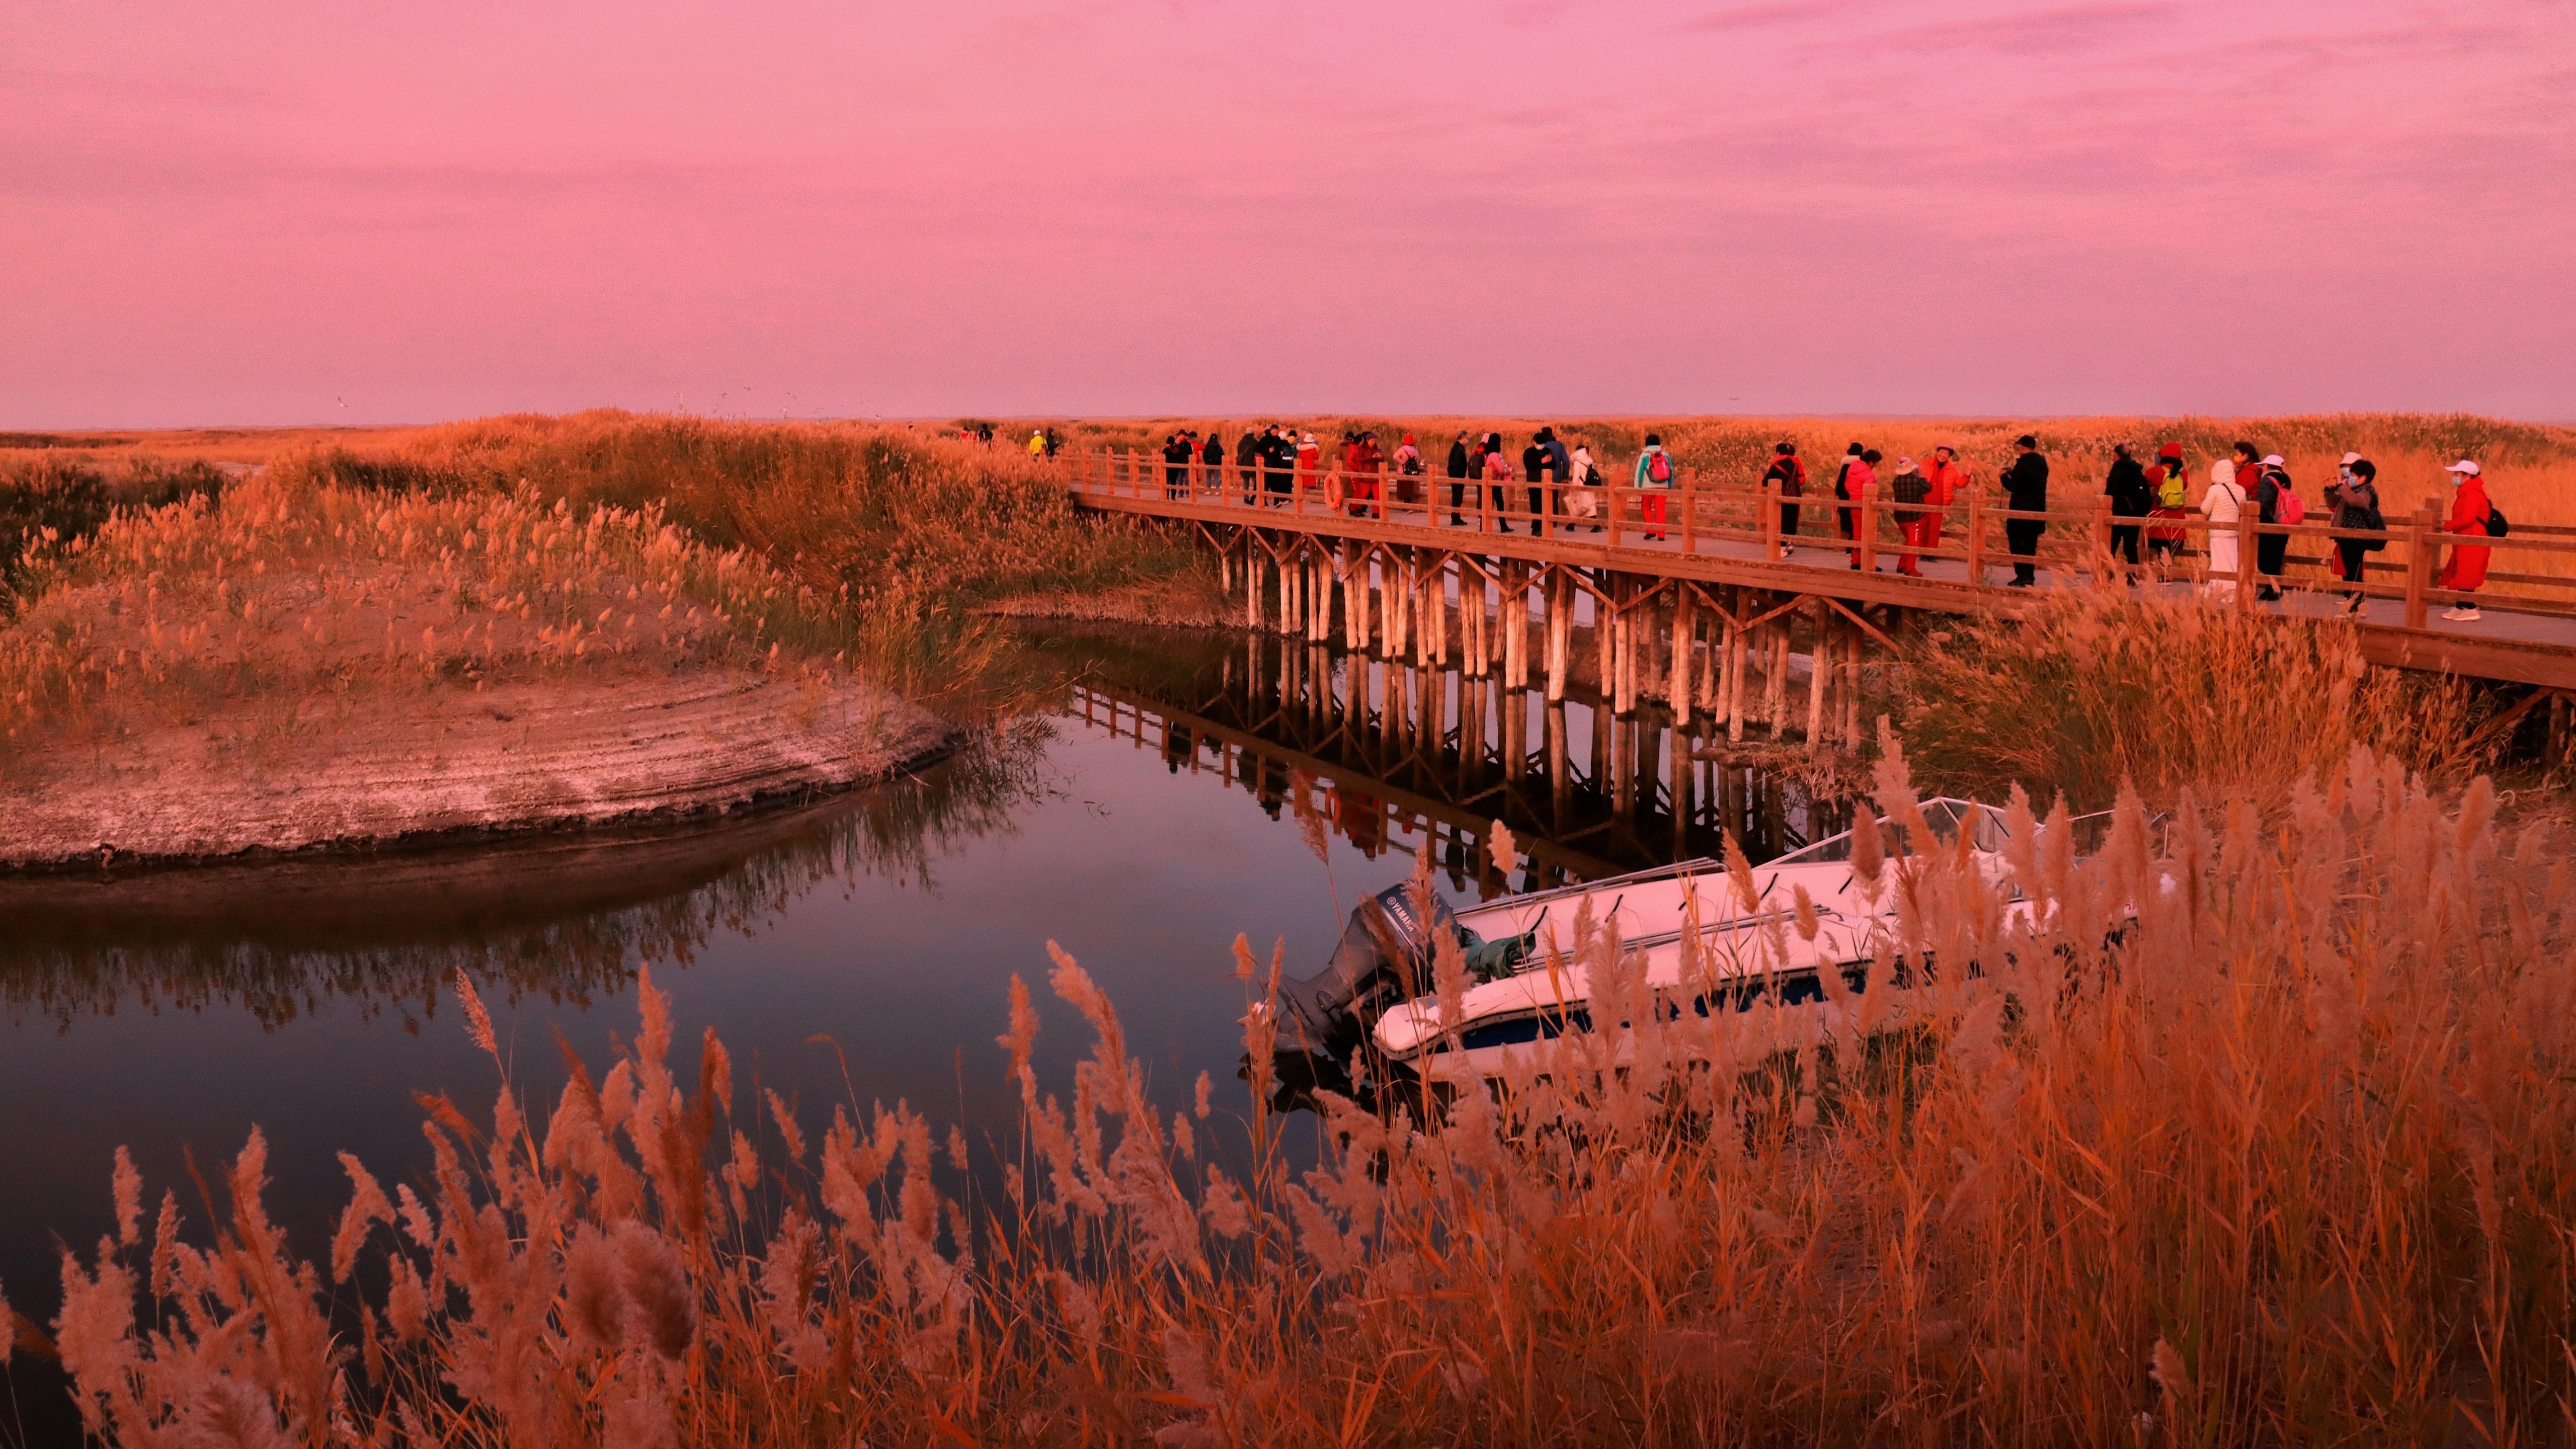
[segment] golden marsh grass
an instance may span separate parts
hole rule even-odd
[[[1860,991],[1827,974],[1833,1009],[1673,1015],[1651,1008],[1639,955],[1585,918],[1576,933],[1603,1033],[1565,1035],[1502,1083],[1417,1118],[1326,1101],[1324,1160],[1293,1171],[1257,1068],[1243,1106],[1157,1101],[1107,999],[1060,951],[1049,980],[1096,1038],[1066,1097],[1036,1077],[1024,994],[1001,1041],[1025,1109],[996,1200],[964,1191],[976,1148],[902,1104],[810,1122],[776,1099],[739,1096],[712,1030],[685,1064],[663,996],[645,983],[640,1036],[602,1077],[578,1070],[550,1109],[503,1087],[487,1120],[431,1100],[432,1178],[390,1191],[351,1158],[352,1197],[326,1264],[300,1262],[260,1207],[266,1158],[256,1135],[229,1171],[212,1236],[118,1161],[116,1234],[67,1257],[55,1345],[104,1441],[505,1445],[1644,1443],[2557,1443],[2568,1430],[2576,1279],[2576,883],[2549,826],[2500,837],[2488,786],[2437,796],[2362,749],[2316,773],[2272,827],[2242,798],[2154,823],[2128,794],[2098,857],[2018,847],[2001,882],[1921,829],[1901,752],[1888,751],[1877,795],[1898,826],[1863,838],[1854,870],[1898,909]],[[1238,944],[1250,1048],[1264,1047],[1276,972]],[[1453,1001],[1464,969],[1446,952],[1435,975]],[[468,1030],[502,1061],[468,987]],[[1905,994],[1889,989],[1900,954],[1923,974]]]

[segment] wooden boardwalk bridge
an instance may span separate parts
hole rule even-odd
[[[2018,514],[1993,503],[1987,482],[1944,511],[1870,499],[1855,508],[1855,539],[1829,535],[1839,505],[1826,488],[1792,500],[1751,484],[1709,481],[1682,467],[1670,488],[1470,483],[1457,495],[1446,477],[1180,466],[1131,450],[1073,453],[1060,460],[1076,500],[1084,507],[1170,520],[1196,529],[1219,554],[1229,597],[1241,597],[1246,625],[1342,646],[1461,670],[1561,700],[1573,676],[1588,673],[1617,715],[1630,713],[1646,693],[1662,694],[1683,726],[1703,710],[1733,741],[1763,722],[1775,737],[1803,723],[1808,740],[1858,739],[1857,672],[1869,643],[1893,646],[1893,634],[1922,613],[2020,612],[2049,589],[2123,587],[2109,551],[2113,520],[2091,481],[2053,480],[2057,497],[2082,496],[2086,507]],[[2496,540],[2480,621],[2446,622],[2432,611],[2467,597],[2434,587],[2445,536],[2428,509],[2390,523],[2384,551],[2370,555],[2356,627],[2368,661],[2529,687],[2510,714],[2548,704],[2554,734],[2565,734],[2576,689],[2576,529],[2520,527]],[[2241,564],[2231,606],[2284,617],[2340,615],[2350,586],[2325,577],[2321,557],[2351,531],[2256,523],[2249,508],[2235,530]],[[2012,589],[2004,523],[2043,522],[2037,589]],[[2279,602],[2256,601],[2255,538],[2289,535],[2291,563]],[[1936,544],[1918,548],[1897,538],[1893,514],[1945,512]],[[2183,520],[2196,576],[2212,527],[2196,513]],[[2137,584],[2171,594],[2210,585],[2193,577]],[[1783,530],[1782,504],[1802,505],[1801,532]],[[1577,659],[1573,635],[1589,621],[1589,645]]]

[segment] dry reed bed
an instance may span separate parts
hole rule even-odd
[[[1885,676],[1889,702],[1917,771],[1946,792],[1993,799],[2015,784],[2042,795],[2063,791],[2081,810],[2107,808],[2124,779],[2161,806],[2192,785],[2214,798],[2247,799],[2268,810],[2286,800],[2302,778],[2362,745],[2444,782],[2459,783],[2498,762],[2509,739],[2485,725],[2495,698],[2460,681],[2364,664],[2355,627],[2347,620],[2278,620],[2249,616],[2199,598],[2128,597],[2092,589],[2046,594],[2017,618],[1969,617],[1943,622],[1920,639]]]
[[[799,648],[786,662],[802,666],[841,639],[837,602],[791,582],[747,551],[711,549],[665,521],[659,508],[574,510],[528,490],[410,495],[354,490],[289,471],[155,511],[122,512],[33,571],[17,616],[0,623],[0,732],[17,748],[119,736],[264,700],[290,730],[325,708],[341,711],[384,694],[596,672],[777,665],[782,642]]]
[[[959,1196],[969,1148],[907,1107],[836,1113],[818,1138],[778,1099],[739,1101],[712,1031],[687,1083],[667,1002],[646,983],[641,1036],[603,1078],[576,1071],[549,1114],[534,1114],[505,1083],[487,1127],[430,1101],[433,1179],[387,1193],[362,1166],[326,1270],[298,1261],[261,1209],[262,1143],[234,1162],[214,1238],[193,1242],[174,1194],[147,1229],[143,1185],[119,1158],[116,1235],[66,1260],[56,1343],[96,1433],[115,1445],[192,1442],[554,1445],[964,1443],[2284,1443],[2407,1439],[2545,1443],[2568,1428],[2576,1254],[2576,882],[2547,826],[2501,840],[2485,784],[2446,799],[2358,749],[2268,821],[2241,798],[2154,824],[2128,794],[2099,857],[2018,846],[2000,883],[1922,831],[1900,751],[1887,750],[1877,794],[1898,827],[1863,835],[1853,869],[1899,908],[1862,991],[1836,990],[1830,1009],[1668,1017],[1650,1008],[1637,954],[1585,918],[1575,948],[1608,1031],[1563,1037],[1494,1094],[1468,1093],[1426,1122],[1330,1103],[1323,1165],[1292,1173],[1257,1070],[1239,1146],[1202,1078],[1193,1108],[1158,1109],[1107,1000],[1059,951],[1051,981],[1096,1035],[1067,1102],[1040,1091],[1024,992],[1003,1039],[1027,1112],[999,1206]],[[1269,1037],[1261,970],[1238,944],[1255,1060]],[[1771,921],[1758,953],[1815,928],[1804,908]],[[1889,989],[1897,955],[1934,967],[1910,993]],[[1434,974],[1451,1013],[1464,969],[1444,952]],[[470,1030],[502,1060],[469,988]]]

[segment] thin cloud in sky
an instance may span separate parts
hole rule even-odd
[[[800,0],[747,9],[663,0],[494,7],[355,7],[277,0],[151,14],[28,0],[0,15],[0,426],[415,417],[790,392],[822,412],[892,414],[1404,409],[2040,412],[2424,406],[2552,416],[2576,390],[2576,351],[2563,344],[2576,284],[2571,8],[2410,0],[1696,3],[1367,6],[1349,1],[866,8]]]

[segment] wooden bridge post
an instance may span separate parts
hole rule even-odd
[[[1419,558],[1415,550],[1389,548],[1384,561],[1383,641],[1382,650],[1391,668],[1402,661],[1406,650],[1420,626],[1417,597]]]
[[[1779,531],[1781,497],[1778,480],[1766,478],[1762,483],[1758,507],[1760,511],[1757,526],[1762,543],[1764,561],[1777,562],[1781,560],[1781,539]]]
[[[1527,683],[1527,596],[1529,583],[1526,566],[1516,561],[1505,561],[1502,566],[1503,597],[1499,611],[1504,632],[1503,647],[1503,669],[1506,688],[1517,691],[1525,688]]]
[[[1824,601],[1813,600],[1815,619],[1810,681],[1807,703],[1806,737],[1811,750],[1823,748],[1823,711],[1826,685],[1832,668],[1833,648],[1833,620]]]
[[[1598,695],[1605,701],[1612,700],[1615,688],[1615,636],[1617,629],[1615,606],[1616,592],[1615,577],[1605,570],[1595,570],[1595,624],[1594,641],[1596,657]]]
[[[1675,481],[1679,504],[1682,512],[1681,527],[1684,554],[1696,553],[1696,525],[1698,493],[1696,475],[1698,470],[1694,469]]]
[[[1551,705],[1560,704],[1564,698],[1572,618],[1573,587],[1563,568],[1557,567],[1548,571],[1549,589],[1547,597],[1547,670],[1546,699]]]
[[[1561,836],[1571,828],[1572,783],[1570,773],[1566,711],[1561,701],[1551,701],[1544,710],[1544,721],[1553,831]]]
[[[1971,481],[1970,486],[1969,509],[1966,549],[1967,582],[1972,588],[1983,589],[1989,585],[1985,563],[1986,535],[1986,495],[1982,481]]]
[[[2437,536],[2438,504],[2428,499],[2418,509],[2408,525],[2407,537],[2409,542],[2404,605],[2404,624],[2406,628],[2419,630],[2427,627],[2428,593],[2435,571],[2435,550],[2432,540]]]
[[[1686,730],[1692,717],[1693,615],[1693,597],[1688,587],[1676,585],[1672,614],[1671,643],[1672,651],[1667,686],[1676,730]]]
[[[2092,536],[2098,562],[2096,568],[2115,572],[2121,565],[2114,553],[2109,495],[2105,494],[2096,496],[2093,502]]]
[[[1776,743],[1786,729],[1786,676],[1790,641],[1787,615],[1766,623],[1765,707],[1768,733]]]
[[[1844,674],[1841,686],[1842,741],[1845,750],[1856,750],[1860,742],[1860,687],[1865,645],[1864,637],[1856,627],[1844,630],[1845,645]]]
[[[2255,567],[2256,535],[2254,529],[2260,513],[2249,495],[2240,510],[2237,522],[2237,566],[2233,607],[2240,615],[2251,610],[2251,582],[2258,574]]]
[[[1863,572],[1876,572],[1876,543],[1878,512],[1880,506],[1879,491],[1875,486],[1862,491],[1855,514],[1857,554],[1857,568]]]
[[[1353,653],[1367,650],[1371,643],[1371,599],[1369,554],[1366,545],[1347,540],[1343,544],[1342,590],[1344,598],[1344,648]]]
[[[1729,687],[1723,706],[1729,743],[1739,743],[1743,738],[1745,679],[1749,650],[1748,631],[1730,623],[1726,630],[1729,655]],[[1750,613],[1738,589],[1735,611],[1740,618]]]

